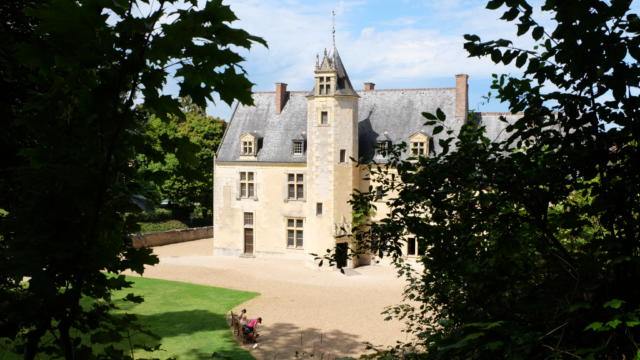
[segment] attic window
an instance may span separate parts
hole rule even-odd
[[[250,140],[244,140],[246,141],[242,141],[241,152],[242,155],[254,155],[254,151],[255,147],[254,141]]]
[[[376,156],[380,157],[384,157],[387,156],[391,146],[391,142],[387,140],[382,140],[384,141],[378,141],[375,151]]]
[[[298,156],[304,155],[304,140],[294,140],[293,143],[292,147],[292,151],[293,155]]]
[[[416,156],[425,156],[426,154],[426,142],[422,141],[412,141],[410,144],[410,149],[412,154]]]

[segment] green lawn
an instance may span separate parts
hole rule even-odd
[[[249,353],[237,345],[226,322],[226,313],[232,308],[258,295],[257,293],[245,292],[221,288],[178,282],[136,277],[127,277],[134,282],[133,289],[134,294],[144,296],[145,300],[142,304],[118,303],[124,311],[138,315],[140,322],[161,338],[160,342],[164,351],[152,355],[156,357],[165,358],[174,356],[181,360],[194,359],[211,359],[211,355],[214,351],[234,359],[254,359]],[[122,297],[132,291],[130,289],[121,292]],[[118,293],[115,293],[114,299],[118,299]]]
[[[161,344],[161,350],[152,354],[142,352],[136,353],[136,358],[143,357],[176,358],[180,360],[211,359],[213,351],[229,359],[255,359],[236,343],[226,322],[226,313],[232,308],[258,295],[255,293],[177,282],[136,277],[126,277],[133,282],[132,288],[114,293],[113,299],[119,299],[130,293],[143,296],[145,301],[139,304],[121,301],[116,301],[122,312],[137,314],[140,322],[161,339],[152,339],[145,335],[138,336],[136,340],[144,340],[149,345]],[[5,345],[0,344],[0,359],[12,359],[12,356],[3,352]]]

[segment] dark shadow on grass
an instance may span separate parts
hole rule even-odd
[[[200,332],[222,330],[222,335],[216,335],[218,339],[211,339],[210,344],[217,343],[217,347],[213,345],[207,348],[199,349],[191,349],[184,353],[180,354],[180,359],[212,359],[212,354],[216,351],[218,358],[241,359],[253,359],[246,351],[238,346],[227,324],[225,315],[219,314],[204,310],[185,310],[187,311],[168,312],[150,315],[137,315],[139,324],[153,332],[157,338],[142,334],[136,334],[132,337],[136,343],[141,343],[147,346],[153,346],[161,344],[161,351],[156,355],[164,357],[173,355],[171,349],[166,349],[163,345],[163,339],[194,334]]]
[[[263,326],[260,330],[259,347],[251,352],[262,358],[271,360],[298,359],[319,359],[326,360],[339,358],[357,353],[364,350],[363,342],[358,335],[346,333],[340,330],[324,331],[313,328],[301,328],[296,325],[288,323],[276,323]]]

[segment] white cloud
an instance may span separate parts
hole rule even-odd
[[[269,43],[269,49],[257,45],[250,52],[242,52],[247,60],[245,64],[250,80],[256,83],[255,90],[262,91],[273,90],[275,81],[288,83],[291,90],[309,90],[312,85],[315,56],[331,45],[332,10],[336,10],[336,43],[354,86],[358,89],[364,81],[373,81],[383,88],[406,87],[433,87],[433,79],[451,78],[451,87],[455,73],[467,73],[472,77],[488,79],[493,72],[516,72],[515,68],[498,67],[488,59],[468,58],[463,46],[464,42],[462,35],[466,33],[480,34],[483,39],[514,38],[514,25],[497,20],[501,12],[484,10],[482,3],[459,0],[408,1],[404,6],[411,8],[408,15],[375,22],[359,18],[368,4],[364,1],[351,1],[313,2],[298,0],[279,1],[273,0],[235,0],[229,3],[234,11],[241,20],[232,25],[264,38]]]

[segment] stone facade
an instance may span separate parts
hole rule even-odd
[[[275,92],[254,94],[254,106],[237,106],[216,156],[214,167],[214,254],[239,256],[280,256],[301,257],[313,262],[311,253],[324,254],[327,248],[348,246],[349,237],[340,236],[349,231],[353,212],[348,202],[354,189],[366,191],[371,184],[366,178],[366,168],[357,166],[350,158],[384,163],[386,159],[375,150],[379,145],[413,141],[406,156],[417,154],[424,157],[439,150],[438,139],[421,115],[423,111],[434,112],[439,108],[447,115],[446,127],[458,130],[465,120],[468,107],[468,75],[456,75],[454,88],[402,90],[374,90],[374,83],[366,83],[363,91],[354,91],[337,51],[333,49],[317,61],[314,74],[315,84],[312,92],[292,92],[286,90],[286,84],[277,83]],[[387,210],[384,202],[379,201],[376,218],[382,217]],[[362,258],[341,265],[356,266],[370,259]],[[247,142],[254,138],[253,154],[246,154]]]

